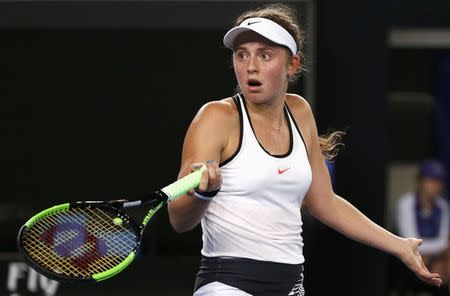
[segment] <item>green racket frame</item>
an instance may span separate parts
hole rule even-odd
[[[17,245],[18,249],[24,256],[25,260],[29,265],[40,273],[52,279],[60,281],[73,281],[88,280],[98,282],[112,277],[121,272],[134,261],[137,252],[141,244],[143,233],[148,223],[157,211],[167,203],[178,198],[199,185],[203,171],[207,170],[205,165],[198,170],[161,189],[142,199],[134,200],[128,200],[124,199],[120,200],[102,201],[82,201],[57,205],[44,210],[35,215],[26,222],[20,229],[17,239]],[[33,260],[32,256],[28,253],[23,244],[23,238],[27,235],[27,231],[32,228],[34,224],[48,216],[70,210],[73,207],[99,207],[106,208],[129,221],[136,234],[136,244],[131,252],[125,259],[115,266],[102,272],[93,275],[89,278],[83,277],[71,277],[62,275],[54,272],[42,266]],[[139,225],[122,210],[126,208],[140,206],[150,204],[151,208],[144,217],[140,225]]]

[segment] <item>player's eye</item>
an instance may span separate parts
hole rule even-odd
[[[237,58],[240,60],[244,60],[248,58],[248,54],[244,52],[240,52],[236,53]]]
[[[266,60],[270,60],[271,56],[270,54],[266,53],[262,53],[260,56],[261,60],[268,61]]]

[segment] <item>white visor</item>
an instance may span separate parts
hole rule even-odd
[[[264,37],[269,40],[279,45],[285,46],[290,49],[290,50],[294,56],[297,52],[297,46],[295,41],[291,34],[285,29],[274,21],[264,18],[250,18],[243,21],[240,25],[229,30],[225,35],[223,39],[223,42],[226,47],[232,49],[236,38],[240,33],[247,31],[253,31]]]

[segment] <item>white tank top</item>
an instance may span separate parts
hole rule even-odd
[[[221,165],[221,171],[223,178],[223,183],[220,191],[211,202],[201,222],[203,233],[202,237],[203,241],[202,255],[210,257],[223,256],[240,257],[258,260],[292,264],[299,264],[304,262],[302,251],[303,244],[301,235],[302,225],[300,208],[304,197],[310,185],[312,176],[305,145],[300,132],[291,115],[289,109],[285,106],[285,113],[290,133],[290,149],[285,155],[270,155],[256,139],[242,94],[234,97],[240,117],[240,144],[235,154]]]

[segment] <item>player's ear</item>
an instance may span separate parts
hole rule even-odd
[[[300,66],[301,62],[301,59],[299,55],[297,54],[291,56],[290,57],[288,61],[288,74],[289,76],[293,76],[297,71]]]

